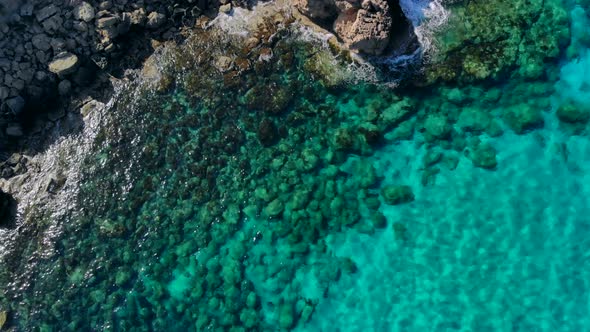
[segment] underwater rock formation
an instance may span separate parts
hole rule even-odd
[[[409,23],[396,1],[376,0],[296,0],[295,7],[304,15],[332,31],[343,43],[348,49],[361,53],[371,55],[382,55],[393,48],[393,45],[405,44],[414,37],[413,34],[407,34]]]

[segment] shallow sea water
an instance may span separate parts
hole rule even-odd
[[[82,166],[77,196],[72,213],[35,212],[35,224],[24,225],[11,252],[2,256],[0,308],[10,314],[7,326],[19,331],[376,331],[590,331],[590,140],[587,127],[570,126],[557,120],[556,111],[567,100],[590,108],[590,54],[583,35],[559,62],[555,79],[520,80],[424,89],[415,92],[363,85],[326,88],[309,77],[305,51],[277,60],[274,68],[244,79],[245,92],[216,76],[202,84],[218,84],[211,96],[200,95],[200,86],[153,94],[131,86],[103,116],[102,125]],[[515,134],[504,111],[525,106],[541,109],[542,123]],[[414,110],[392,128],[382,129],[385,139],[375,146],[367,143],[379,112],[404,110],[406,106]],[[410,185],[416,199],[401,205],[386,205],[379,189],[386,185]],[[430,138],[425,123],[432,120],[430,111],[448,117],[453,134],[443,139]],[[491,169],[476,167],[470,154],[482,144],[495,148],[497,165]],[[269,105],[255,98],[266,90],[255,90],[248,78],[265,82],[279,98]],[[572,35],[583,34],[588,11],[579,6],[572,10]],[[256,134],[268,118],[276,127],[277,137],[262,147]],[[492,116],[485,129],[467,131],[464,124],[487,117]],[[345,153],[334,147],[339,144],[350,148]],[[46,230],[57,229],[47,241]],[[350,140],[346,133],[362,132]],[[374,222],[384,215],[385,224]],[[476,120],[465,114],[480,114]]]
[[[435,184],[417,191],[415,201],[406,205],[383,208],[389,224],[403,224],[403,235],[391,227],[370,236],[351,231],[333,235],[328,240],[328,246],[337,256],[351,257],[359,267],[359,273],[346,277],[331,289],[329,297],[320,304],[308,330],[343,331],[581,331],[589,329],[588,265],[590,214],[590,142],[587,137],[562,137],[548,129],[524,137],[507,134],[492,143],[501,147],[498,155],[499,169],[493,172],[475,168],[468,160],[461,160],[456,170],[441,172]],[[387,148],[376,155],[375,163],[387,181],[396,181],[395,173],[400,172],[409,183],[419,183],[420,179],[414,166],[399,161],[398,157],[410,157],[422,154],[410,142]],[[569,154],[568,162],[551,150],[562,143],[566,144]]]

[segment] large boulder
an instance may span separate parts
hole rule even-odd
[[[586,124],[590,119],[590,107],[585,107],[582,105],[578,105],[571,103],[566,103],[562,105],[557,109],[556,114],[559,120],[563,122],[570,123],[579,123]]]
[[[383,53],[389,44],[393,31],[392,32],[393,20],[391,14],[390,7],[387,1],[383,0],[373,0],[371,1],[363,1],[362,4],[358,1],[336,1],[337,7],[341,10],[334,23],[333,28],[337,35],[349,49],[360,52],[373,55],[379,55]]]
[[[405,44],[398,39],[409,37],[405,28],[410,25],[397,3],[383,0],[295,0],[295,6],[301,13],[323,26],[331,29],[347,48],[360,53],[372,55],[383,55],[390,46]],[[397,6],[392,7],[393,3]]]

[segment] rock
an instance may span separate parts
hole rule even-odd
[[[131,25],[133,25],[144,26],[146,22],[147,18],[146,12],[143,8],[139,8],[131,13],[130,20]]]
[[[97,22],[97,28],[102,29],[115,26],[119,21],[119,20],[117,17],[113,16],[106,16],[108,17],[103,17],[98,19]]]
[[[389,127],[396,125],[406,119],[414,112],[414,108],[407,99],[405,99],[400,101],[393,103],[382,111],[379,116],[384,123]]]
[[[74,17],[78,20],[84,21],[85,22],[89,22],[93,20],[95,16],[95,11],[93,7],[87,2],[83,2],[76,6],[73,11]]]
[[[102,10],[108,10],[112,8],[112,2],[110,1],[104,1],[99,4],[99,9]]]
[[[240,313],[240,321],[244,326],[245,327],[249,329],[254,327],[257,324],[258,320],[257,314],[255,310],[250,308],[246,308],[248,309],[243,309]]]
[[[41,22],[52,16],[56,14],[59,10],[57,6],[53,4],[50,5],[45,7],[41,9],[35,13],[35,16],[38,22]]]
[[[7,312],[5,311],[0,311],[0,330],[4,326],[7,320]],[[0,220],[4,220],[3,216]],[[6,195],[3,193],[2,193],[2,194]]]
[[[291,305],[287,304],[283,304],[280,309],[279,314],[279,326],[283,329],[289,329],[294,325],[293,309]]]
[[[337,5],[340,4],[341,11],[334,23],[333,29],[349,49],[372,55],[379,55],[383,53],[389,44],[393,24],[393,20],[390,14],[390,8],[387,0],[376,0],[370,1],[370,5],[364,6],[372,8],[361,8],[360,1],[345,1],[336,1]]]
[[[78,21],[80,22],[75,22],[73,23],[73,27],[76,31],[80,32],[84,32],[88,31],[88,25],[87,23],[83,21]]]
[[[8,98],[9,94],[10,94],[10,90],[9,88],[4,86],[0,86],[0,101],[4,100],[4,99]]]
[[[219,71],[224,72],[231,70],[233,63],[232,59],[230,57],[226,56],[221,56],[219,57],[218,57],[215,63],[215,66]]]
[[[302,14],[312,19],[325,20],[337,16],[337,8],[335,5],[334,0],[295,0],[294,3],[295,8],[299,10]]]
[[[387,226],[387,222],[386,218],[382,213],[378,212],[372,215],[370,219],[371,219],[371,222],[374,227],[379,229],[384,228]]]
[[[42,24],[44,31],[50,34],[54,34],[62,29],[63,23],[63,19],[58,15],[54,15],[42,22]]]
[[[484,132],[490,125],[492,121],[492,116],[486,111],[473,108],[464,108],[460,114],[456,124],[465,131],[474,133],[478,134]]]
[[[75,72],[79,64],[78,57],[74,54],[67,52],[62,52],[55,57],[49,64],[49,71],[56,74],[61,77],[68,75]]]
[[[496,153],[496,149],[488,143],[481,143],[471,150],[468,156],[471,160],[474,166],[482,168],[491,169],[495,168],[497,166]]]
[[[590,108],[570,103],[567,103],[560,106],[556,111],[556,115],[560,121],[568,123],[579,123],[586,124],[590,119]]]
[[[63,96],[69,94],[71,90],[72,85],[70,81],[68,80],[62,80],[58,85],[58,93]]]
[[[448,137],[452,129],[450,125],[448,124],[447,117],[441,114],[431,114],[425,119],[424,124],[425,133],[433,138],[440,139]]]
[[[42,51],[48,51],[51,47],[50,41],[49,37],[44,34],[38,34],[34,36],[33,36],[31,40],[32,43],[34,47]]]
[[[247,307],[252,308],[254,308],[256,305],[258,301],[257,298],[256,293],[252,292],[250,292],[247,297],[246,299],[246,303]]]
[[[56,194],[65,184],[67,179],[66,178],[66,177],[61,175],[53,176],[49,175],[45,187],[45,191],[52,194]]]
[[[232,8],[231,3],[226,3],[228,4],[221,5],[219,8],[219,12],[226,14],[229,14],[231,12]]]
[[[15,137],[19,137],[23,136],[23,133],[22,128],[20,124],[11,124],[13,125],[9,125],[6,129],[6,135],[8,136]]]
[[[24,17],[31,17],[34,11],[34,5],[31,3],[26,3],[20,7],[20,15]]]
[[[17,115],[21,113],[24,108],[25,104],[25,100],[20,96],[17,96],[6,100],[6,104],[8,108],[12,111],[13,114]]]
[[[267,147],[275,144],[278,138],[278,131],[273,121],[265,117],[259,124],[257,131],[257,137],[262,145]]]
[[[283,212],[284,208],[284,203],[283,205],[282,201],[277,198],[270,202],[265,209],[266,214],[271,217],[275,217],[279,215]]]
[[[518,134],[521,134],[529,130],[544,126],[544,121],[540,110],[529,105],[524,103],[512,107],[506,110],[504,117],[509,126]]]
[[[373,55],[382,55],[392,43],[402,45],[408,42],[399,38],[406,39],[410,36],[401,36],[400,32],[405,29],[397,29],[397,25],[403,24],[410,25],[398,5],[386,0],[296,0],[294,6],[304,15],[324,26],[331,24],[333,31],[348,49],[361,53]],[[403,19],[404,22],[396,22]]]
[[[392,205],[396,205],[413,201],[415,197],[410,186],[404,185],[388,185],[382,188],[381,193],[384,199],[385,203]]]
[[[151,12],[148,16],[146,26],[151,29],[156,29],[160,27],[164,24],[166,20],[166,16],[163,14],[156,12]]]
[[[91,100],[87,102],[80,108],[80,113],[81,113],[83,117],[85,117],[95,110],[100,108],[105,105],[95,100]]]
[[[336,149],[343,150],[348,150],[354,148],[354,139],[351,130],[348,128],[337,128],[332,136],[333,143]]]

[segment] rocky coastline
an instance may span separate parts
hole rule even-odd
[[[88,93],[88,87],[94,87],[96,92],[104,92],[104,83],[108,83],[108,76],[121,77],[126,69],[137,68],[161,41],[181,38],[182,29],[193,27],[198,17],[214,17],[218,10],[227,11],[231,10],[232,3],[228,1],[128,1],[124,0],[110,1],[81,1],[77,0],[55,1],[32,0],[25,2],[6,0],[0,3],[0,128],[0,150],[9,152],[19,148],[15,145],[20,138],[39,130],[34,123],[39,117],[54,121],[63,116],[63,112],[50,116],[50,108],[63,107],[55,105]],[[248,5],[243,1],[234,1],[232,5]]]
[[[128,70],[140,68],[145,60],[163,42],[172,40],[179,41],[184,39],[185,31],[214,17],[221,11],[227,13],[235,6],[249,7],[251,2],[239,0],[135,1],[120,0],[110,1],[89,1],[71,0],[57,1],[31,0],[24,2],[9,0],[1,0],[0,5],[0,178],[7,180],[27,172],[32,156],[48,147],[56,138],[54,128],[59,127],[62,135],[72,132],[81,126],[81,110],[96,102],[107,102],[113,93],[112,81],[123,78],[129,74]],[[15,201],[7,194],[0,192],[1,213],[4,220],[13,219]],[[10,220],[6,225],[14,224]],[[6,192],[8,184],[3,187]]]
[[[159,46],[168,41],[181,42],[196,27],[202,27],[220,13],[230,14],[233,7],[250,8],[258,2],[250,0],[195,0],[173,1],[160,0],[130,1],[125,0],[101,1],[61,0],[57,1],[31,0],[23,2],[0,0],[0,178],[7,180],[27,172],[32,156],[45,149],[56,139],[55,128],[60,126],[60,136],[77,130],[82,126],[81,111],[96,102],[107,103],[113,92],[113,82],[131,75],[129,70],[141,68],[144,62]],[[310,1],[301,0],[286,4],[306,24],[335,34],[340,47],[369,56],[381,55],[396,50],[407,51],[415,43],[415,36],[410,32],[409,24],[396,1],[373,0],[369,1]],[[0,186],[7,192],[8,185]]]

